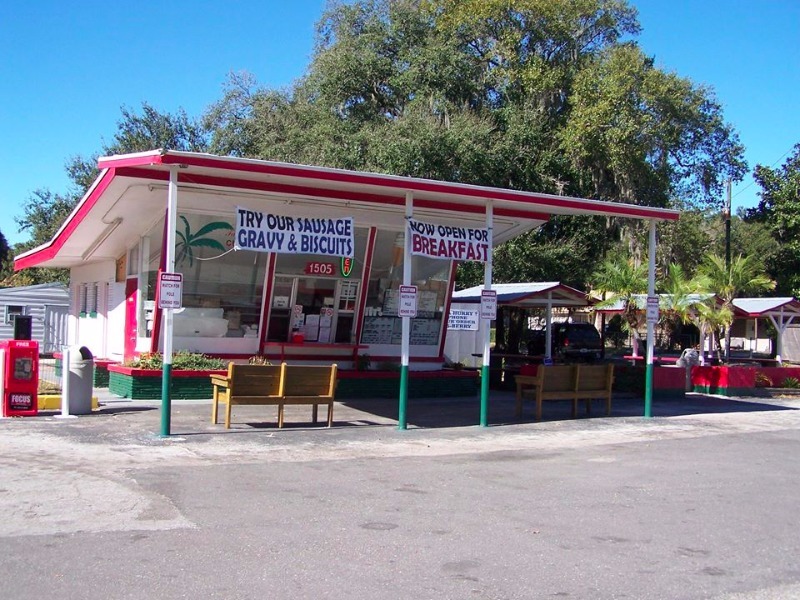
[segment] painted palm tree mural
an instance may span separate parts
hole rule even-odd
[[[191,232],[191,226],[186,216],[178,215],[183,224],[183,232],[179,227],[176,231],[176,265],[183,265],[187,263],[191,267],[196,259],[195,251],[201,248],[207,248],[224,252],[228,249],[223,243],[211,236],[214,232],[223,231],[233,231],[233,227],[230,223],[222,221],[213,221],[202,226],[195,232]]]

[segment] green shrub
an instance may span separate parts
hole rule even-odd
[[[773,382],[771,378],[761,371],[757,371],[755,377],[755,383],[756,387],[773,387]]]
[[[800,388],[800,380],[794,377],[788,377],[783,380],[782,387],[787,388],[791,388],[793,389]]]
[[[356,370],[361,371],[365,371],[370,369],[371,363],[371,359],[370,354],[364,353],[358,355],[355,364]]]
[[[226,368],[226,362],[219,358],[210,357],[200,353],[193,353],[185,351],[179,351],[173,354],[172,361],[172,370],[218,370]],[[124,366],[149,370],[161,370],[163,367],[163,357],[161,353],[158,352],[154,353],[143,353],[139,357],[125,362]]]
[[[251,365],[269,366],[273,364],[269,361],[267,357],[263,355],[256,355],[251,357],[250,356],[248,363]]]
[[[38,394],[61,394],[61,389],[59,385],[40,379],[38,386]]]

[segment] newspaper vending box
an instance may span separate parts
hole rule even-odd
[[[2,413],[4,417],[19,416],[35,416],[38,412],[38,342],[27,340],[1,340],[0,345],[0,383],[2,395]]]

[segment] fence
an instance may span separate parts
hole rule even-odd
[[[62,371],[60,365],[56,366],[56,359],[52,358],[40,358],[39,363],[39,380],[38,393],[41,395],[60,394],[62,390]]]

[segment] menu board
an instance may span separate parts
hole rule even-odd
[[[365,317],[361,340],[361,344],[390,344],[399,345],[402,341],[402,319],[397,317]],[[437,319],[411,319],[410,345],[435,345],[439,343],[439,336],[441,325],[441,321]]]
[[[401,319],[394,317],[365,317],[361,340],[362,344],[398,344],[401,342],[402,328],[402,323]]]
[[[437,304],[438,294],[433,291],[422,291],[418,293],[417,317],[429,319],[434,317],[437,309]]]
[[[437,319],[422,319],[419,318],[411,320],[410,345],[435,345],[439,343],[439,334],[441,321]]]
[[[399,289],[387,289],[384,294],[384,300],[382,308],[382,314],[390,316],[398,314],[399,300]]]

